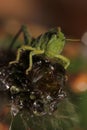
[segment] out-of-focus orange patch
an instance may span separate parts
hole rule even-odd
[[[80,42],[69,42],[71,43],[67,43],[64,48],[64,53],[67,57],[74,58],[79,55],[81,47],[80,46]]]
[[[10,109],[9,107],[4,107],[0,114],[0,118],[2,115],[2,117],[7,115],[9,113]],[[0,128],[0,130],[1,130],[1,129]]]
[[[0,130],[9,130],[8,126],[5,124],[0,123]]]
[[[82,73],[78,74],[75,78],[72,79],[70,84],[72,91],[76,92],[77,93],[83,92],[87,91],[87,73]]]

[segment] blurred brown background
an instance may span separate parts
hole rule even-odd
[[[70,0],[0,0],[0,32],[4,32],[2,31],[14,33],[18,28],[21,24],[26,23],[28,24],[31,31],[31,32],[34,36],[39,34],[43,32],[49,28],[56,26],[61,26],[62,29],[65,34],[69,36],[76,37],[80,38],[81,37],[83,33],[87,31],[87,1],[85,0],[76,0],[78,1]]]

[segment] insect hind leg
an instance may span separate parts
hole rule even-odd
[[[26,25],[22,25],[18,32],[17,33],[14,37],[9,47],[9,50],[11,50],[14,45],[16,41],[19,37],[21,34],[22,32],[24,36],[24,44],[26,45],[30,45],[33,38],[30,36],[27,30],[27,29]]]
[[[22,33],[23,31],[25,45],[30,45],[32,40],[32,37],[29,35],[26,25],[22,25]]]

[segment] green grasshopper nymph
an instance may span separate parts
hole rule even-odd
[[[56,28],[52,29],[36,38],[36,39],[33,38],[28,34],[27,29],[25,25],[23,25],[15,37],[11,45],[11,47],[21,32],[23,32],[24,36],[25,45],[23,45],[18,49],[17,56],[15,61],[12,61],[8,64],[18,63],[20,59],[22,49],[23,50],[25,51],[28,50],[30,51],[29,56],[29,66],[26,71],[26,74],[28,74],[28,72],[32,69],[33,61],[33,56],[36,55],[41,55],[50,60],[51,59],[53,59],[54,61],[55,58],[60,60],[65,69],[67,69],[68,65],[69,67],[70,61],[70,60],[62,55],[61,54],[62,50],[63,51],[64,46],[67,41],[73,41],[73,40],[75,41],[74,39],[66,39],[64,35],[61,31],[61,30],[60,26],[59,28]],[[79,40],[76,40],[76,42],[77,41]]]

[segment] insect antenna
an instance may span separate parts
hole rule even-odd
[[[81,42],[81,40],[79,39],[70,39],[66,38],[66,41],[71,42]]]
[[[61,32],[61,27],[59,25],[58,30],[58,32]]]

